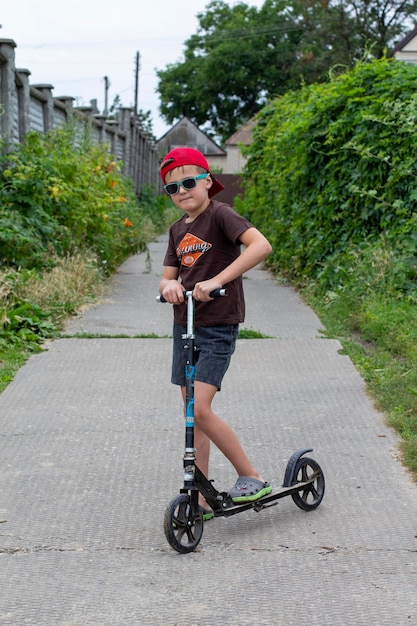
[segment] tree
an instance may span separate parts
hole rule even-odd
[[[208,124],[208,132],[212,131],[224,138],[230,136],[242,122],[251,118],[265,103],[271,94],[284,93],[290,77],[290,71],[299,37],[297,24],[285,0],[267,0],[265,7],[259,10],[244,3],[239,3],[231,7],[220,0],[215,0],[208,5],[206,14],[199,13],[199,30],[186,43],[184,62],[170,65],[165,69],[157,72],[159,79],[158,91],[161,99],[161,112],[168,124],[185,114],[198,125]]]
[[[314,280],[319,279],[330,291],[350,279],[356,271],[356,262],[367,244],[379,241],[381,236],[398,252],[403,242],[405,256],[410,259],[410,265],[402,265],[414,282],[417,257],[417,201],[415,167],[417,156],[415,137],[417,130],[417,69],[415,65],[384,58],[357,64],[354,69],[323,84],[308,85],[297,91],[290,92],[266,106],[259,115],[252,142],[246,154],[248,158],[244,173],[245,195],[236,208],[264,233],[274,246],[268,262],[293,278],[307,277]],[[367,267],[378,281],[375,261]],[[399,284],[400,272],[393,279],[394,284]],[[415,281],[411,289],[417,294]]]
[[[150,110],[146,111],[139,109],[136,117],[138,121],[142,127],[143,131],[148,135],[151,141],[156,141],[156,137],[155,137],[153,129],[152,114]]]
[[[271,99],[306,84],[327,81],[330,68],[349,68],[366,55],[375,58],[383,56],[396,38],[408,29],[411,16],[417,12],[417,0],[355,0],[348,2],[339,0],[266,0],[260,10],[241,1],[232,7],[221,0],[213,0],[206,8],[206,12],[198,14],[199,26],[196,34],[185,42],[184,60],[157,71],[161,113],[168,124],[185,115],[209,133],[225,140],[243,123],[249,120]]]
[[[390,55],[390,50],[398,39],[413,28],[416,19],[417,5],[417,0],[353,0],[345,3],[347,12],[351,15],[355,22],[357,32],[361,40],[363,51],[370,47],[372,58],[380,58]]]

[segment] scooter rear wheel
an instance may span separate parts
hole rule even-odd
[[[293,486],[299,482],[313,481],[299,492],[292,494],[292,498],[296,505],[300,508],[307,511],[317,508],[320,504],[324,496],[325,486],[324,474],[320,466],[314,459],[307,457],[302,457],[297,460],[294,472],[294,477],[292,482]]]
[[[201,539],[203,532],[203,516],[199,507],[191,503],[191,497],[187,494],[182,494],[172,499],[165,511],[164,520],[164,531],[168,542],[172,548],[181,553],[188,553],[194,550],[198,545]]]

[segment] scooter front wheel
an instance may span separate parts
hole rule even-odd
[[[165,511],[164,520],[164,531],[168,542],[172,548],[181,553],[188,553],[194,550],[198,545],[201,539],[203,532],[203,515],[198,506],[191,503],[190,495],[186,494],[182,494],[172,499]]]

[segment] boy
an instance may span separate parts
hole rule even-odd
[[[198,357],[195,368],[194,405],[196,459],[199,469],[208,477],[210,441],[214,443],[233,465],[238,475],[236,483],[229,493],[235,503],[254,501],[271,492],[272,488],[250,462],[231,427],[213,412],[211,405],[216,392],[220,390],[222,380],[234,351],[239,323],[244,322],[244,303],[242,275],[263,260],[271,251],[271,246],[262,234],[228,205],[210,199],[224,188],[209,171],[209,165],[202,153],[192,148],[180,147],[168,153],[159,168],[165,191],[185,214],[170,227],[168,248],[164,260],[164,269],[159,289],[165,300],[174,305],[174,315],[172,383],[179,385],[185,403],[185,364],[186,354],[181,336],[186,333],[186,309],[183,290],[192,290],[195,302],[195,341]],[[209,295],[213,290],[224,287],[228,290],[228,297],[212,299]],[[204,519],[209,519],[213,516],[200,494],[200,505],[203,509]],[[246,247],[241,254],[241,243]]]

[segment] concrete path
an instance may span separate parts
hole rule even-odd
[[[401,626],[417,624],[417,488],[399,461],[397,439],[373,405],[356,370],[337,341],[322,338],[319,320],[291,288],[275,283],[267,272],[255,268],[244,280],[248,313],[244,327],[258,330],[271,338],[240,341],[215,408],[232,424],[253,462],[276,487],[282,483],[287,461],[296,448],[311,447],[326,476],[326,494],[318,510],[304,513],[288,496],[278,506],[259,513],[252,511],[206,523],[198,550],[181,556],[168,545],[162,527],[164,508],[182,485],[183,421],[179,390],[170,384],[171,332],[171,306],[155,303],[166,237],[150,245],[150,254],[135,255],[119,268],[108,297],[68,325],[66,337],[49,343],[45,352],[32,356],[0,398],[0,623],[12,626],[118,626],[123,624],[174,626],[250,625],[303,626]],[[219,490],[227,490],[235,481],[234,471],[216,449],[212,453],[212,475]]]

